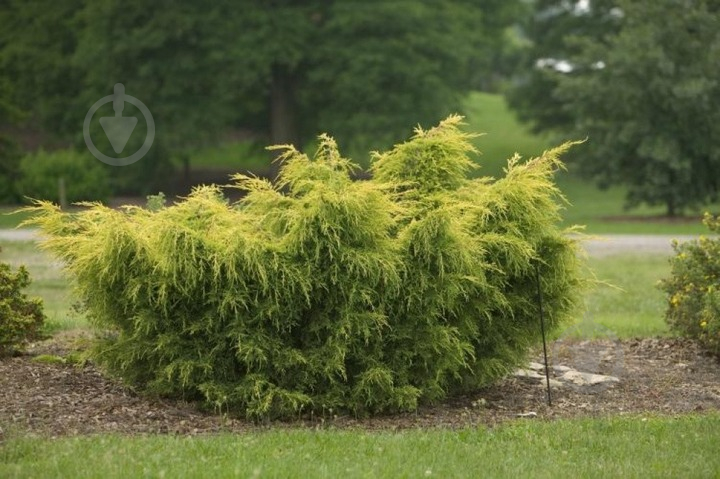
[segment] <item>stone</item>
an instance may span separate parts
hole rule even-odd
[[[569,370],[562,374],[561,379],[579,386],[593,386],[603,384],[617,383],[620,381],[617,377],[598,374],[588,373],[573,370]]]
[[[563,365],[557,365],[553,366],[553,369],[556,373],[561,374],[571,370],[571,368]]]
[[[518,378],[535,379],[543,379],[544,375],[538,373],[538,372],[528,369],[517,369],[512,375]]]
[[[529,369],[536,371],[543,371],[544,373],[545,368],[546,367],[542,364],[535,362],[530,362],[528,366]]]
[[[563,384],[561,381],[554,379],[550,379],[550,384],[551,388],[560,388],[564,385]]]

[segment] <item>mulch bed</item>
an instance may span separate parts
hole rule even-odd
[[[527,417],[531,420],[546,420],[559,418],[651,413],[672,415],[682,413],[720,410],[720,360],[704,353],[694,341],[672,338],[663,339],[575,341],[552,346],[553,362],[587,371],[617,375],[621,383],[599,389],[587,389],[564,386],[552,390],[553,404],[548,406],[544,382],[512,377],[465,397],[450,400],[441,405],[422,407],[417,412],[361,419],[330,414],[291,422],[261,424],[202,412],[192,404],[141,396],[124,387],[117,381],[107,378],[90,364],[81,368],[71,365],[42,363],[32,360],[36,354],[61,353],[65,350],[56,340],[32,347],[27,355],[0,360],[0,438],[27,434],[48,437],[101,433],[144,434],[154,433],[187,435],[258,430],[273,427],[396,429],[437,427],[492,426],[517,417]]]

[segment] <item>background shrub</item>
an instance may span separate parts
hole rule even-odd
[[[39,338],[41,329],[45,320],[41,299],[28,299],[22,290],[30,284],[29,272],[21,265],[15,273],[7,263],[0,262],[0,356],[5,356],[22,347],[29,341]]]
[[[357,414],[408,409],[490,382],[516,367],[540,338],[534,268],[540,267],[549,330],[553,330],[573,313],[580,284],[575,242],[557,228],[562,200],[551,179],[563,147],[525,163],[512,159],[502,180],[468,179],[472,136],[459,130],[460,117],[452,117],[429,131],[418,130],[411,140],[375,157],[372,181],[351,181],[354,164],[341,157],[333,140],[323,135],[314,159],[285,146],[278,184],[236,174],[235,186],[248,192],[242,200],[230,205],[215,186],[198,187],[185,201],[169,207],[110,209],[96,205],[74,216],[65,215],[48,202],[39,202],[34,220],[48,237],[43,244],[64,261],[95,324],[109,333],[95,350],[95,359],[134,385],[162,394],[201,399],[216,407],[243,411],[250,417],[288,416],[306,411],[348,410]]]
[[[720,238],[701,236],[699,239],[673,245],[676,254],[671,260],[671,277],[660,281],[660,287],[667,295],[666,321],[673,330],[684,336],[697,339],[713,353],[720,354]],[[720,219],[706,213],[703,223],[715,234],[720,232]]]
[[[17,184],[19,177],[19,165],[22,154],[19,147],[15,141],[7,135],[0,133],[0,204],[16,204],[20,198],[17,189]]]
[[[60,202],[58,184],[59,178],[64,178],[67,202],[106,200],[112,194],[107,167],[87,152],[80,152],[70,149],[48,152],[41,150],[23,157],[19,164],[20,178],[18,189],[20,194],[32,198],[47,200],[56,202]]]

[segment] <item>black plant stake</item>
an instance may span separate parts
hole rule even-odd
[[[539,266],[536,262],[536,273],[537,293],[537,297],[539,309],[541,330],[543,342],[543,346],[545,370],[547,389],[547,394],[548,406],[552,406],[551,392],[549,372],[549,368],[547,350],[545,333],[544,320],[543,303],[540,279],[540,273]]]

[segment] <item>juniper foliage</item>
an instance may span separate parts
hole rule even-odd
[[[218,186],[202,186],[175,206],[113,210],[96,203],[72,217],[48,202],[37,202],[33,222],[47,235],[42,245],[62,259],[96,326],[108,333],[95,349],[95,360],[137,387],[160,394],[200,400],[219,409],[244,412],[249,417],[287,417],[310,411],[342,410],[362,414],[411,409],[496,380],[526,359],[528,349],[540,339],[534,268],[540,268],[548,328],[555,329],[573,314],[581,284],[575,243],[558,226],[563,198],[551,179],[568,144],[526,162],[510,159],[504,179],[469,179],[473,136],[460,130],[461,118],[454,115],[428,131],[418,129],[410,140],[374,157],[372,181],[353,181],[350,174],[357,166],[341,156],[333,139],[324,135],[313,159],[289,146],[280,146],[283,163],[277,183],[238,173],[232,186],[248,192],[238,203],[227,203]]]

